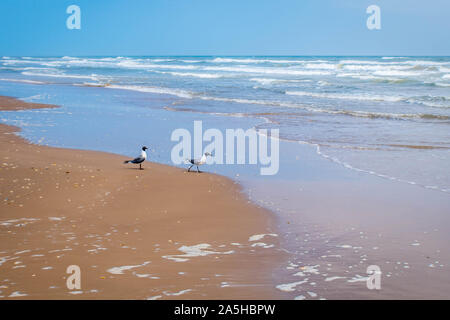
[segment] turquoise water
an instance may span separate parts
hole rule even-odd
[[[168,162],[169,140],[159,143],[176,127],[192,128],[184,120],[203,119],[212,127],[220,128],[235,127],[278,128],[282,139],[309,144],[316,149],[317,154],[349,169],[445,192],[450,192],[450,58],[446,57],[81,57],[36,58],[30,57],[3,57],[0,61],[0,87],[5,95],[9,94],[35,102],[58,103],[70,109],[70,113],[62,111],[48,111],[47,115],[54,128],[45,128],[47,143],[132,154],[136,145],[146,141],[145,134],[161,135],[158,141],[151,142],[158,149],[161,162]],[[132,127],[147,126],[141,117],[173,119],[167,122],[153,121],[152,126],[159,128],[158,132],[141,129],[138,143]],[[60,121],[85,128],[75,135],[58,131]],[[3,122],[13,121],[26,125],[27,120],[17,115],[15,120],[4,117]],[[37,136],[37,131],[30,128],[24,134]],[[37,120],[32,126],[46,126]],[[85,135],[88,131],[91,138],[87,141]],[[111,131],[122,132],[116,137]],[[136,141],[132,147],[129,141]]]

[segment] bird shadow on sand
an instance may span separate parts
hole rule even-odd
[[[139,167],[127,167],[123,169],[128,170],[143,171],[151,169],[149,168],[144,168],[140,169]]]
[[[197,174],[204,173],[204,171],[198,171],[200,172],[196,171],[189,171],[185,170],[186,173],[195,174],[193,173]]]

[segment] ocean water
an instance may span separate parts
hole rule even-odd
[[[69,111],[56,116],[56,110],[40,120],[25,112],[15,116],[4,117],[3,121],[30,126],[23,134],[39,142],[35,128],[45,126],[46,120],[49,124],[43,137],[50,144],[128,153],[132,152],[127,143],[132,136],[125,124],[113,122],[122,114],[130,125],[140,126],[144,112],[151,120],[156,117],[171,118],[170,123],[183,127],[183,120],[195,118],[209,121],[210,127],[234,127],[279,128],[281,139],[311,145],[318,155],[348,169],[444,192],[450,193],[450,57],[60,57],[48,58],[26,57],[1,57],[0,62],[0,85],[3,94],[11,94],[33,102],[56,103],[69,107]],[[82,135],[67,135],[58,123],[62,121],[75,126],[69,119],[76,117],[78,110],[86,115],[77,125],[91,126],[93,131],[85,131],[98,138],[85,142],[80,142]],[[118,142],[108,147],[108,136],[95,130],[100,119],[110,122],[109,127],[121,132]],[[160,162],[169,162],[168,141],[159,145]],[[153,126],[159,126],[159,132],[177,127],[153,121]],[[115,118],[108,118],[108,112],[114,112]],[[100,116],[92,118],[88,114]]]

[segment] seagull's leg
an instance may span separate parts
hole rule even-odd
[[[190,168],[191,169],[193,165],[192,165],[188,168],[188,172],[190,172]]]
[[[200,173],[202,172],[200,171],[199,168],[197,164],[197,172]]]
[[[138,169],[143,170],[142,168],[142,164],[140,162],[139,166],[140,164],[140,168]]]

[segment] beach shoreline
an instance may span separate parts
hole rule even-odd
[[[123,164],[124,157],[103,152],[62,149],[32,144],[17,135],[19,128],[0,124],[0,155],[2,159],[0,187],[0,299],[277,299],[283,297],[283,293],[276,289],[272,278],[273,272],[287,256],[279,247],[279,240],[274,214],[251,203],[242,192],[240,186],[226,177],[207,173],[187,173],[182,169],[146,161],[143,171]],[[34,104],[8,97],[0,97],[1,111],[56,107],[50,105]],[[66,268],[71,265],[78,265],[81,270],[81,289],[69,290],[66,286]]]
[[[166,290],[147,297],[133,296],[137,299],[146,298],[171,299],[261,298],[302,299],[447,299],[450,285],[447,269],[450,265],[449,251],[445,249],[448,240],[450,221],[446,213],[450,203],[446,193],[349,169],[319,155],[315,147],[290,141],[280,141],[280,152],[283,156],[279,173],[272,177],[263,177],[251,172],[251,166],[228,168],[213,165],[206,170],[215,174],[188,174],[182,169],[163,164],[145,163],[151,169],[142,171],[145,175],[164,167],[155,181],[163,181],[171,171],[175,179],[183,178],[208,177],[228,180],[225,188],[239,188],[238,198],[251,207],[260,206],[268,216],[264,230],[247,233],[239,241],[231,240],[226,243],[217,240],[231,237],[227,233],[229,226],[212,230],[205,235],[209,242],[202,241],[203,237],[196,238],[189,243],[167,238],[168,230],[159,236],[172,245],[168,254],[160,254],[159,264],[170,261],[177,267],[194,260],[215,257],[220,261],[225,258],[236,257],[240,249],[242,254],[237,259],[250,262],[239,270],[230,267],[234,276],[224,278],[225,272],[208,277],[196,276],[200,281],[196,288],[179,288],[175,291]],[[56,118],[51,122],[46,122],[50,113],[58,114],[58,110],[45,110],[16,112],[2,118],[6,123],[24,126],[24,137],[42,146],[41,140],[64,149],[41,147],[47,150],[61,150],[78,154],[68,161],[73,161],[80,154],[104,155],[107,160],[101,161],[102,165],[114,159],[115,166],[109,171],[115,173],[123,168],[124,156],[96,151],[84,151],[84,144],[68,143],[66,136],[59,141],[45,139],[49,136],[45,131],[53,125],[61,125],[64,118]],[[171,133],[169,121],[174,119],[170,111],[145,110],[148,104],[147,95],[114,97],[138,106],[128,112],[138,113],[144,109],[142,124],[153,127],[154,131],[146,135],[152,137],[152,146],[162,153],[167,152],[170,142],[164,140]],[[154,266],[145,256],[126,265],[103,266],[99,269],[113,271],[99,276],[116,281],[120,274],[126,288],[137,280],[161,278],[150,272]],[[70,117],[80,114],[92,115],[91,103],[84,107],[74,95],[69,97],[70,105],[63,103],[61,110]],[[367,266],[378,265],[382,273],[381,290],[369,290],[366,285]],[[93,228],[86,236],[103,243],[119,230],[115,222],[99,237]],[[85,250],[88,254],[108,253],[114,250],[92,242]],[[101,196],[100,205],[89,209],[83,204],[77,208],[86,214],[102,207],[104,202],[111,208],[113,198]],[[187,200],[172,197],[169,202],[187,201],[200,205],[205,195],[196,194]],[[78,224],[66,219],[65,237],[71,242],[76,241],[70,233]],[[114,125],[114,130],[127,131],[136,126],[135,122],[122,126],[108,118],[108,126]],[[184,117],[182,113],[176,113],[177,126],[189,124],[198,117]],[[213,278],[218,282],[206,293],[199,293],[202,283]],[[100,164],[87,161],[91,155],[80,160],[81,167],[89,163],[89,170],[97,171]],[[224,199],[215,198],[205,212],[215,212],[218,203],[221,207]],[[30,123],[38,128],[44,122],[42,135],[28,134]],[[76,298],[96,299],[97,292],[82,292]],[[86,102],[90,99],[102,89],[90,88],[86,90]],[[84,141],[86,134],[72,127],[77,136],[75,140]],[[191,180],[182,193],[193,192],[196,186]],[[140,248],[121,241],[117,246],[124,249]],[[215,252],[206,256],[191,258],[190,254],[199,255],[202,250]],[[180,277],[196,272],[170,271]],[[161,214],[167,209],[167,203],[160,203],[158,209]],[[103,213],[102,218],[116,221],[117,217]],[[150,159],[165,161],[155,153],[150,153]],[[125,167],[135,180],[138,171]],[[147,179],[141,182],[148,187],[156,176]],[[102,150],[103,146],[88,145],[91,150]],[[232,294],[226,295],[219,289],[234,290]],[[100,298],[120,299],[119,294]],[[78,183],[70,187],[80,189],[80,181],[70,181]],[[124,196],[120,200],[134,199],[134,195]],[[56,256],[69,254],[63,251],[55,251]],[[186,217],[174,220],[184,225]],[[73,249],[62,247],[47,251]],[[193,220],[189,228],[197,230]],[[151,102],[158,101],[158,96],[152,96]],[[37,100],[59,103],[53,99]],[[234,221],[240,221],[241,216],[233,216]],[[158,222],[167,220],[164,214]],[[158,245],[153,251],[162,252]],[[104,113],[113,108],[98,110]],[[127,228],[128,235],[135,229]],[[251,225],[257,228],[261,221]],[[80,149],[71,151],[72,145]],[[173,287],[173,282],[163,282]],[[204,247],[205,242],[213,247]],[[259,274],[255,279],[252,272]],[[139,209],[139,203],[132,207]],[[263,237],[257,234],[270,234]],[[102,136],[101,142],[108,138]]]

